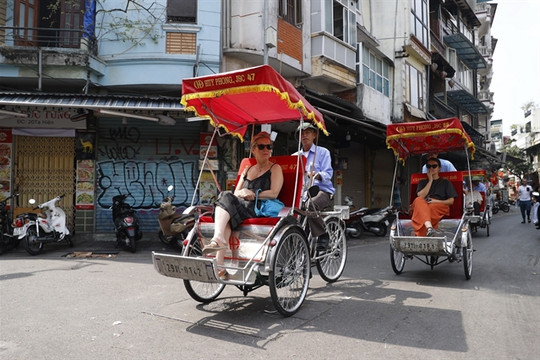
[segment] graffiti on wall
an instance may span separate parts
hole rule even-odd
[[[147,137],[142,141],[140,128],[135,127],[120,127],[107,129],[107,134],[101,134],[101,140],[97,150],[99,159],[96,163],[96,206],[98,210],[96,217],[96,224],[101,230],[112,229],[111,209],[113,196],[120,194],[130,194],[126,201],[137,210],[143,230],[157,228],[157,216],[161,202],[165,196],[174,196],[174,204],[179,210],[191,204],[198,175],[198,162],[199,148],[195,139],[185,140],[181,138],[174,139],[169,136],[158,136],[151,140]],[[168,193],[167,186],[173,185],[173,190]]]

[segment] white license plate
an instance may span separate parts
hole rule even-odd
[[[204,282],[216,282],[217,280],[214,274],[213,265],[213,259],[195,258],[162,254],[154,254],[153,257],[154,266],[159,273],[165,276],[173,277],[188,280],[192,280]]]
[[[20,228],[14,228],[13,231],[13,235],[18,237],[19,236],[23,234],[24,232],[24,228],[22,227]]]
[[[414,239],[416,240],[404,241],[400,241],[400,251],[405,252],[439,252],[439,241],[431,239],[432,240],[428,240]]]

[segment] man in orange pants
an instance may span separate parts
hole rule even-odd
[[[415,236],[435,236],[435,229],[442,217],[450,214],[450,206],[454,203],[454,199],[458,196],[452,184],[446,179],[438,177],[441,167],[440,159],[434,158],[430,158],[427,162],[427,178],[420,181],[417,188],[417,198],[413,201],[412,208],[413,212],[411,220],[415,232]]]

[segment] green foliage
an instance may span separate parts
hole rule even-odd
[[[504,165],[504,169],[513,174],[521,178],[525,175],[530,173],[534,171],[532,164],[528,158],[524,150],[521,149],[514,145],[510,146],[507,146],[506,149],[507,154],[506,161]]]

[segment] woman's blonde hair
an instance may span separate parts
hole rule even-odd
[[[268,132],[262,131],[254,136],[251,141],[251,147],[252,147],[256,146],[261,139],[266,139],[273,143],[272,139],[271,141],[271,136]]]

